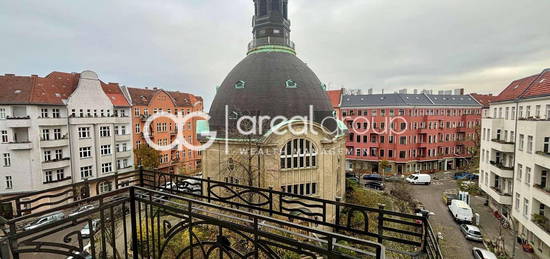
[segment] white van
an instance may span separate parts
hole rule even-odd
[[[406,180],[407,182],[413,184],[423,184],[427,185],[431,183],[431,176],[427,174],[413,174],[406,178]]]
[[[452,200],[450,205],[448,206],[449,210],[456,222],[462,222],[471,223],[473,219],[473,214],[472,210],[469,205],[465,202],[461,200]]]

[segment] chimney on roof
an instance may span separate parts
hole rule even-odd
[[[382,89],[382,94],[384,94],[384,89]]]
[[[146,85],[145,89],[148,90],[148,87]]]
[[[418,89],[414,89],[413,92],[414,94],[418,94]]]
[[[10,76],[15,76],[15,74],[5,74],[5,76],[12,77]]]
[[[157,87],[153,87],[153,90],[158,90],[158,88]]]
[[[407,94],[408,92],[408,91],[405,87],[404,89],[400,89],[399,92],[399,94]]]
[[[30,76],[34,78],[39,76],[32,74],[32,75]]]
[[[373,94],[373,88],[369,88],[371,89],[368,89],[368,94],[371,95]]]

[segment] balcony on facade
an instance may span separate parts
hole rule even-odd
[[[13,128],[12,132],[13,134],[13,141],[10,141],[7,145],[8,149],[13,151],[20,150],[27,150],[32,149],[32,144],[29,139],[29,135],[28,131],[29,129],[25,127],[21,127],[23,128]]]
[[[69,140],[67,134],[60,139],[53,139],[47,140],[41,139],[40,142],[40,147],[43,148],[50,148],[68,146],[69,144]]]
[[[132,153],[132,151],[128,150],[124,151],[121,151],[116,153],[116,155],[119,159],[120,158],[130,157]]]
[[[47,161],[43,161],[42,164],[42,169],[47,170],[64,168],[69,166],[70,164],[70,158],[63,158],[61,159],[55,159]]]
[[[68,121],[68,118],[64,117],[65,118],[46,118],[40,117],[42,118],[38,118],[37,122],[39,126],[62,126],[67,125]]]
[[[496,186],[492,186],[488,189],[485,189],[486,193],[498,203],[504,205],[512,205],[512,195],[503,191],[500,187]]]
[[[131,137],[131,135],[129,134],[125,134],[121,135],[117,134],[115,136],[115,141],[129,141]]]
[[[500,176],[500,177],[509,178],[513,178],[514,167],[506,166],[501,162],[499,161],[490,161],[491,169],[491,171]]]
[[[550,211],[550,207],[534,197],[533,202],[533,213],[530,219],[535,226],[542,231],[537,231],[533,229],[532,230],[537,236],[537,237],[547,241],[550,236],[550,217],[549,219]],[[543,232],[541,233],[535,233],[537,232]],[[540,234],[545,235],[544,237]]]
[[[495,139],[491,139],[491,144],[490,146],[494,149],[503,152],[509,153],[513,153],[514,151],[514,142],[509,142],[496,138]]]
[[[31,125],[31,120],[29,116],[20,116],[16,117],[12,116],[8,116],[7,118],[6,116],[6,126],[9,128],[29,128]]]
[[[546,151],[540,151],[536,152],[535,156],[533,156],[533,159],[536,165],[547,168],[550,168],[550,152],[549,154],[547,149]]]

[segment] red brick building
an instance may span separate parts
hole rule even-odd
[[[471,159],[478,138],[482,106],[476,99],[469,95],[396,94],[347,95],[343,93],[336,108],[339,117],[347,126],[349,130],[346,144],[347,154],[347,169],[371,172],[380,172],[379,163],[384,160],[390,162],[385,173],[407,174],[418,172],[431,172],[454,169],[467,165]]]
[[[202,98],[191,94],[174,91],[167,91],[156,88],[151,89],[125,88],[128,94],[132,104],[132,126],[134,146],[137,147],[147,143],[144,137],[143,128],[147,120],[151,115],[162,112],[172,113],[171,114],[184,116],[192,112],[203,111],[203,105]],[[192,151],[185,148],[181,150],[176,147],[171,150],[160,152],[160,165],[158,169],[169,173],[186,174],[190,174],[194,173],[200,169],[201,154],[196,151]],[[176,123],[168,118],[158,118],[152,122],[150,126],[151,140],[158,145],[168,145],[174,142],[177,136],[177,132]],[[199,145],[195,132],[196,124],[196,119],[184,124],[183,130],[183,136],[187,142],[195,145]]]

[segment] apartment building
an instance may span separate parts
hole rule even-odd
[[[356,170],[382,173],[379,167],[380,161],[385,160],[390,163],[384,172],[388,173],[405,174],[417,172],[431,172],[454,169],[468,165],[472,156],[475,152],[476,138],[478,139],[482,105],[470,95],[455,95],[405,94],[395,93],[391,94],[342,94],[339,103],[331,101],[338,113],[339,119],[345,122],[349,130],[346,143],[347,153],[347,170]],[[333,101],[338,92],[333,91],[328,93]]]
[[[98,178],[133,170],[133,158],[131,132],[130,104],[118,84],[101,82],[94,71],[84,71],[80,73],[71,73],[53,72],[45,77],[33,76],[16,76],[10,73],[0,77],[0,154],[1,158],[0,169],[0,195],[9,195],[41,190],[72,183],[87,181],[91,183],[90,193],[110,191],[113,187],[113,183],[109,181],[95,182]]]
[[[150,88],[141,89],[128,87],[123,87],[123,90],[128,93],[129,98],[132,105],[132,125],[134,146],[139,147],[140,145],[147,144],[143,129],[147,120],[151,115],[164,112],[183,117],[191,113],[196,112],[203,111],[203,105],[202,98],[191,94],[174,91],[167,91],[157,88],[148,89]],[[167,151],[160,151],[160,164],[158,169],[168,173],[187,174],[196,173],[200,168],[201,156],[200,152],[190,150],[182,146],[177,146],[172,149]],[[165,117],[154,119],[150,126],[150,137],[152,141],[160,146],[167,145],[173,143],[178,135],[178,131],[175,120]],[[181,129],[182,136],[188,143],[198,146],[195,129],[196,127],[197,117],[186,122]]]
[[[539,74],[520,79],[514,81],[500,93],[490,105],[490,111],[482,122],[482,140],[481,144],[480,183],[481,188],[488,196],[491,207],[498,211],[512,222],[518,236],[529,241],[533,246],[536,254],[541,258],[550,258],[550,183],[548,175],[550,171],[550,69],[546,69]]]

